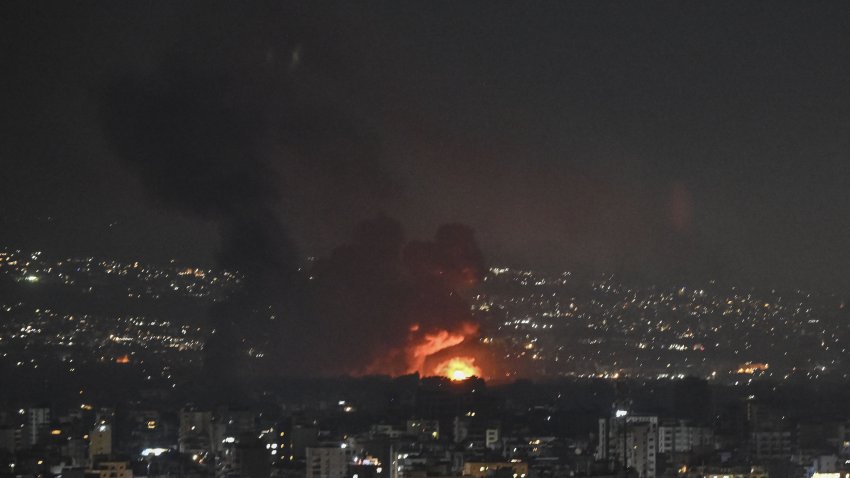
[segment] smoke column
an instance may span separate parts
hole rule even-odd
[[[471,340],[478,328],[462,294],[480,280],[486,268],[470,228],[458,224],[441,226],[431,241],[406,241],[400,224],[384,216],[358,224],[350,242],[335,249],[330,256],[312,265],[309,277],[301,271],[300,259],[281,211],[293,207],[288,201],[306,191],[321,191],[327,204],[367,204],[362,211],[347,211],[346,216],[374,217],[379,205],[394,193],[394,186],[379,164],[379,150],[375,136],[338,111],[313,89],[310,75],[289,63],[244,63],[228,68],[183,60],[166,62],[153,72],[121,76],[105,88],[102,104],[103,130],[112,149],[138,176],[153,200],[161,207],[216,223],[221,235],[219,266],[241,272],[246,280],[238,293],[212,311],[210,327],[215,330],[206,347],[208,368],[216,373],[238,375],[255,368],[274,374],[404,373],[424,372],[428,356]],[[325,207],[307,212],[320,215],[316,221],[339,221],[340,214]]]
[[[428,374],[433,372],[425,367],[427,357],[475,338],[478,328],[463,293],[479,282],[485,271],[484,261],[471,229],[458,223],[440,227],[432,241],[405,241],[401,226],[394,220],[382,216],[359,225],[351,242],[336,249],[330,257],[319,262],[315,267],[311,289],[315,295],[317,329],[325,343],[333,343],[347,362],[339,363],[335,355],[321,361],[321,369],[328,371],[348,370],[357,373],[382,373],[395,375],[416,372]]]

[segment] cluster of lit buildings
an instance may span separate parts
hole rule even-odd
[[[413,478],[463,476],[486,478],[494,473],[519,478],[532,476],[528,451],[543,457],[541,450],[554,440],[505,435],[497,414],[485,411],[484,384],[476,379],[454,385],[443,379],[435,379],[419,394],[419,379],[408,380],[388,385],[406,397],[393,405],[381,398],[387,390],[369,390],[368,383],[329,388],[318,400],[307,392],[292,397],[291,390],[281,394],[291,398],[269,395],[260,402],[246,398],[244,403],[185,403],[168,393],[149,398],[108,405],[93,403],[70,404],[62,400],[37,404],[0,402],[0,476],[4,477],[163,478],[265,478],[276,477],[309,478]],[[357,403],[342,398],[346,393],[361,397]]]
[[[797,410],[752,396],[726,396],[738,388],[702,382],[697,391],[666,381],[668,399],[620,400],[621,391],[589,382],[573,382],[564,386],[519,384],[491,388],[477,378],[458,383],[439,378],[421,379],[409,376],[396,379],[332,380],[320,383],[290,382],[257,395],[246,389],[243,401],[217,400],[202,392],[196,395],[202,402],[185,402],[185,395],[139,393],[135,400],[91,402],[57,399],[39,404],[0,400],[0,477],[163,478],[531,478],[613,477],[658,478],[833,478],[850,470],[850,419],[845,415],[802,420]],[[654,384],[631,389],[635,396],[659,392]],[[665,401],[683,403],[685,407],[652,407]],[[714,397],[708,400],[692,399],[703,392]]]
[[[0,366],[13,367],[24,371],[61,369],[72,376],[83,366],[98,363],[114,363],[135,366],[146,364],[151,374],[172,380],[172,364],[198,364],[208,331],[202,326],[206,307],[226,297],[242,280],[237,274],[173,265],[161,268],[146,265],[88,258],[46,259],[43,253],[1,249],[0,254],[0,281],[5,292],[0,299]]]
[[[101,288],[113,293],[119,289],[121,294],[131,299],[182,297],[207,298],[213,301],[221,300],[242,280],[238,273],[227,271],[218,271],[193,267],[179,266],[173,259],[167,267],[158,267],[138,262],[124,262],[108,259],[99,259],[92,257],[76,258],[72,257],[59,260],[48,259],[40,250],[31,252],[0,247],[0,276],[21,282],[69,285],[81,292],[89,294],[102,292]]]
[[[482,341],[504,357],[504,379],[517,376],[680,379],[691,375],[729,383],[746,384],[759,377],[778,379],[835,377],[845,378],[850,354],[846,345],[850,332],[843,324],[850,319],[850,311],[840,297],[797,290],[784,292],[727,287],[711,282],[697,286],[629,286],[611,277],[584,277],[568,272],[554,275],[519,269],[492,268],[473,298],[472,308],[481,321]],[[43,367],[44,356],[58,357],[70,373],[83,361],[127,361],[138,364],[154,355],[161,360],[178,357],[184,362],[194,362],[210,331],[204,329],[207,307],[229,296],[243,282],[239,273],[171,264],[164,267],[88,257],[51,260],[41,253],[0,248],[0,279],[25,293],[4,295],[0,300],[0,360],[12,361],[17,367]]]
[[[475,378],[459,382],[414,377],[336,384],[309,393],[296,386],[214,402],[189,379],[203,373],[203,348],[211,333],[203,324],[208,307],[225,298],[242,282],[239,274],[173,265],[162,268],[90,258],[49,261],[41,254],[0,249],[0,278],[10,293],[0,297],[0,369],[7,384],[0,383],[0,478],[436,478],[466,476],[477,478],[665,477],[692,478],[840,477],[850,469],[850,413],[821,409],[810,415],[798,413],[798,406],[762,400],[748,390],[763,386],[776,395],[800,382],[791,378],[847,378],[847,313],[842,298],[799,291],[760,291],[708,284],[700,287],[629,287],[609,277],[592,281],[566,273],[552,276],[507,268],[492,268],[470,304],[481,321],[481,343],[504,355],[505,376],[561,378],[573,388],[555,393],[545,387],[519,393],[508,385],[497,393]],[[59,372],[65,378],[52,389],[70,393],[44,396],[45,403],[16,398],[46,385]],[[86,383],[98,382],[97,374],[113,370],[98,395],[82,388],[81,369],[90,371]],[[635,402],[624,402],[613,381],[640,384]],[[120,399],[107,397],[121,387]]]
[[[845,325],[850,313],[841,297],[797,290],[786,292],[725,287],[713,282],[695,287],[630,287],[610,277],[591,279],[569,273],[546,275],[531,271],[505,268],[492,268],[475,298],[473,308],[484,320],[485,342],[501,346],[515,375],[531,375],[616,378],[626,376],[631,377],[672,379],[695,376],[728,382],[748,382],[755,376],[783,379],[794,377],[817,378],[837,375],[845,379],[850,356],[847,345],[850,333]]]

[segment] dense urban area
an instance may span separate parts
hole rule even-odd
[[[51,258],[47,252],[0,250],[0,276],[5,292],[0,309],[0,476],[43,476],[119,478],[195,477],[418,478],[452,476],[530,478],[586,476],[797,477],[839,472],[850,459],[850,416],[843,404],[849,400],[844,299],[800,290],[783,292],[707,284],[668,287],[626,285],[612,276],[583,278],[568,272],[556,275],[494,267],[471,296],[471,307],[482,323],[479,342],[500,354],[499,373],[462,380],[421,376],[338,378],[263,377],[234,385],[204,369],[204,345],[210,333],[204,319],[209,308],[243,285],[238,272],[212,270],[173,263],[162,266],[97,258]]]
[[[615,277],[579,277],[569,272],[553,275],[524,270],[493,267],[472,296],[470,305],[482,324],[479,341],[499,355],[499,368],[483,378],[507,381],[513,377],[543,377],[669,379],[697,377],[724,384],[740,384],[761,377],[782,381],[797,378],[847,378],[850,311],[843,297],[800,290],[783,291],[719,285],[714,282],[663,287],[626,285]],[[92,258],[52,259],[41,253],[7,249],[0,252],[0,273],[8,293],[0,301],[0,353],[4,367],[18,367],[27,370],[60,366],[70,374],[84,362],[129,362],[150,365],[156,375],[163,367],[201,365],[203,345],[211,332],[204,319],[209,308],[242,285],[238,272],[212,270],[172,263],[165,266]]]

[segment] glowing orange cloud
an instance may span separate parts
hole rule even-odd
[[[442,328],[426,328],[417,323],[411,324],[408,328],[408,333],[404,344],[394,349],[389,350],[387,354],[374,361],[371,365],[357,373],[362,374],[388,374],[392,375],[417,373],[424,376],[439,375],[446,375],[439,372],[435,372],[433,364],[428,362],[438,357],[434,355],[443,352],[443,356],[450,355],[444,351],[475,337],[478,332],[478,325],[468,322],[461,322],[457,328],[450,330]],[[468,373],[480,376],[481,370],[473,366],[473,371]],[[475,361],[466,357],[460,357],[470,361]]]
[[[426,359],[430,356],[443,350],[461,343],[468,337],[477,333],[478,327],[470,323],[465,323],[458,331],[450,331],[443,329],[423,334],[417,338],[414,334],[419,331],[419,325],[414,325],[411,329],[410,345],[407,350],[407,355],[408,373],[418,372],[422,373]]]

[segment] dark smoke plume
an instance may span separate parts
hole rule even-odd
[[[483,258],[470,228],[457,224],[441,226],[432,242],[405,241],[401,226],[396,221],[382,216],[359,225],[351,242],[336,249],[329,258],[321,261],[314,268],[311,289],[315,295],[317,327],[323,342],[334,344],[339,355],[333,354],[321,360],[321,369],[329,371],[351,371],[357,373],[385,373],[395,375],[419,371],[427,373],[412,355],[418,347],[427,346],[427,337],[439,334],[454,334],[464,338],[474,338],[477,327],[463,292],[480,281],[486,271]],[[345,362],[339,362],[339,357],[345,357]]]
[[[433,241],[406,243],[400,225],[384,216],[358,225],[352,242],[336,248],[329,258],[319,261],[310,272],[312,280],[302,273],[288,225],[298,223],[302,208],[321,216],[314,221],[341,221],[340,216],[374,216],[377,206],[393,192],[392,183],[380,167],[376,137],[338,109],[290,64],[244,64],[230,69],[175,61],[155,72],[121,77],[106,88],[102,108],[104,130],[112,148],[136,172],[153,199],[163,207],[214,222],[221,232],[220,266],[242,272],[245,284],[234,297],[213,309],[210,326],[216,330],[206,347],[208,368],[218,374],[238,374],[266,363],[268,372],[287,374],[330,373],[406,373],[418,368],[424,359],[410,356],[412,347],[428,344],[438,332],[472,336],[477,328],[461,292],[481,279],[485,266],[470,229],[459,225],[442,226]],[[315,207],[292,201],[305,198],[317,199]]]
[[[292,353],[310,327],[309,308],[305,301],[305,279],[299,271],[300,262],[282,212],[282,201],[316,189],[335,196],[327,200],[330,205],[340,204],[343,212],[356,213],[346,209],[346,204],[365,204],[366,210],[385,194],[390,184],[377,163],[377,143],[375,136],[364,130],[304,85],[310,83],[285,66],[263,61],[211,69],[190,61],[174,61],[151,73],[124,76],[106,87],[101,107],[105,134],[114,151],[136,172],[153,199],[163,207],[215,223],[220,231],[219,265],[243,273],[246,282],[237,296],[213,310],[211,327],[216,331],[208,346],[210,364],[239,369],[248,355],[242,351],[248,343],[270,358]],[[337,217],[327,212],[327,221]]]
[[[247,281],[237,296],[213,310],[211,327],[215,330],[207,347],[209,365],[222,370],[239,367],[247,359],[243,344],[267,344],[274,332],[268,323],[282,313],[293,315],[301,314],[304,306],[297,301],[304,282],[298,274],[297,254],[275,208],[279,200],[275,173],[261,147],[271,127],[269,116],[258,99],[246,94],[245,85],[224,77],[203,78],[187,72],[176,71],[149,77],[129,77],[114,83],[107,92],[103,108],[105,129],[113,147],[135,170],[152,197],[162,206],[214,222],[219,228],[222,242],[219,254],[220,266],[242,272]]]

